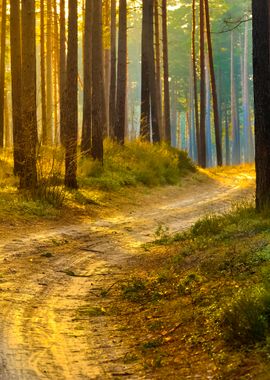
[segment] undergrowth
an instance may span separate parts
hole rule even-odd
[[[164,144],[158,145],[140,141],[128,142],[124,146],[120,146],[112,141],[106,140],[104,147],[104,163],[103,167],[99,162],[85,158],[81,159],[79,166],[79,175],[81,183],[85,185],[97,187],[103,190],[116,190],[122,187],[129,186],[144,185],[150,187],[169,184],[172,185],[179,183],[180,179],[187,173],[196,170],[194,165],[185,152],[181,152]]]
[[[174,378],[187,378],[203,372],[213,370],[213,379],[236,379],[245,378],[247,372],[251,376],[246,378],[267,379],[270,364],[270,216],[258,214],[251,203],[236,204],[230,212],[218,215],[209,215],[196,222],[188,231],[173,235],[168,235],[166,227],[160,226],[156,233],[157,241],[147,247],[148,263],[145,257],[142,265],[139,261],[137,270],[133,268],[131,277],[121,285],[122,309],[133,310],[134,315],[129,322],[129,327],[141,344],[141,358],[146,368],[159,374],[160,378],[170,375]],[[187,372],[183,372],[183,367],[177,364],[189,361]],[[160,356],[162,359],[158,368],[153,364]],[[150,344],[154,341],[159,341],[159,347]]]

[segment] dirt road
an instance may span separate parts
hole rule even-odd
[[[222,182],[215,180],[204,183],[191,183],[182,188],[173,187],[156,190],[142,197],[140,206],[127,207],[104,219],[88,220],[81,224],[58,227],[52,226],[43,231],[33,232],[27,236],[21,232],[10,238],[2,237],[0,247],[0,380],[29,380],[36,379],[69,380],[125,378],[132,379],[148,379],[138,364],[124,361],[129,349],[129,341],[116,325],[117,321],[102,309],[99,302],[101,293],[125,274],[125,266],[129,259],[140,252],[141,243],[152,240],[154,232],[159,224],[164,224],[172,231],[185,229],[201,216],[210,212],[221,211],[229,207],[232,201],[250,197],[253,191],[254,175],[236,172],[227,176],[227,180]]]

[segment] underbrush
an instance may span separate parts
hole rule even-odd
[[[79,158],[78,165],[78,174],[80,189],[72,191],[65,189],[63,184],[64,174],[64,150],[58,147],[39,147],[37,160],[38,180],[38,186],[31,191],[18,191],[18,179],[13,175],[12,158],[12,151],[7,150],[2,152],[0,159],[0,204],[2,204],[2,214],[0,218],[4,219],[12,211],[16,219],[17,215],[28,216],[52,216],[59,215],[60,210],[64,208],[82,209],[89,205],[100,205],[104,196],[103,192],[114,192],[125,188],[139,185],[151,187],[169,184],[177,184],[186,173],[197,170],[185,152],[181,152],[164,144],[156,145],[139,141],[128,143],[123,147],[111,141],[105,141],[104,148],[104,165],[87,158]]]
[[[207,372],[212,379],[243,379],[247,378],[268,379],[270,364],[270,216],[257,214],[252,204],[234,205],[230,212],[219,215],[210,215],[200,220],[186,232],[169,236],[165,227],[159,228],[156,242],[146,247],[146,255],[133,271],[131,276],[120,286],[121,309],[133,311],[128,321],[129,328],[135,336],[135,340],[140,342],[136,353],[149,371],[154,371],[158,379],[168,375],[174,378],[193,378]],[[156,346],[151,342],[160,342]]]
[[[80,182],[84,185],[97,187],[103,190],[116,190],[122,187],[141,185],[151,187],[168,184],[173,185],[179,183],[181,177],[189,172],[196,170],[192,162],[185,153],[169,147],[165,144],[158,145],[140,141],[129,142],[124,146],[120,146],[112,141],[106,140],[104,147],[104,165],[102,166],[99,162],[84,158],[80,161],[79,168],[79,172]]]

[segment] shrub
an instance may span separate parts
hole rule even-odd
[[[231,343],[238,345],[250,345],[260,341],[265,340],[269,329],[270,315],[270,292],[263,287],[254,287],[254,288],[243,291],[236,295],[231,304],[225,307],[222,317],[222,325],[224,338]]]

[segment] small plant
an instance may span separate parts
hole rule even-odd
[[[257,287],[243,291],[236,295],[236,296],[228,306],[226,306],[223,312],[222,319],[223,336],[227,341],[236,345],[249,345],[266,339],[267,334],[269,330],[270,314],[270,293],[263,287]]]
[[[157,241],[159,243],[164,243],[168,242],[168,241],[170,237],[169,231],[169,227],[164,225],[165,224],[159,224],[156,230],[155,231],[154,235],[155,237],[155,241]]]

